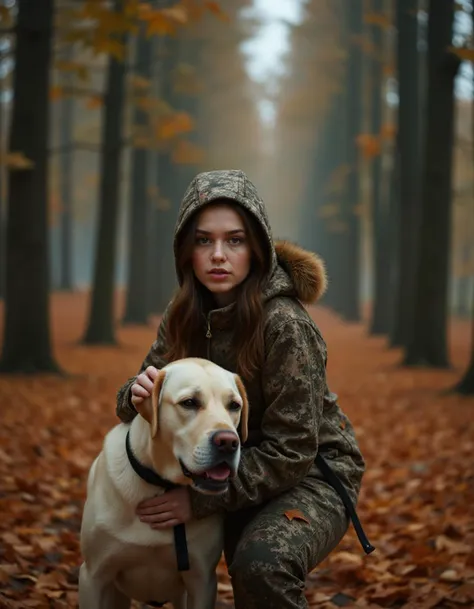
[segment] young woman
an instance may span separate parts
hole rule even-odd
[[[320,332],[302,304],[315,302],[325,289],[326,282],[323,265],[315,255],[287,243],[274,244],[264,204],[247,176],[239,170],[224,170],[199,174],[188,187],[179,212],[174,247],[179,289],[164,314],[157,336],[137,376],[128,380],[118,393],[117,414],[126,423],[136,415],[135,405],[148,398],[158,370],[168,362],[186,356],[201,356],[242,375],[250,403],[249,440],[243,447],[238,476],[231,481],[229,491],[219,496],[207,496],[183,487],[142,503],[136,510],[142,520],[154,528],[169,527],[219,511],[225,512],[225,555],[234,591],[236,609],[299,609],[307,607],[304,594],[305,576],[335,548],[347,530],[348,519],[342,500],[315,463],[318,452],[326,457],[355,505],[365,466],[351,424],[337,404],[337,396],[329,391],[326,380],[326,346]],[[289,520],[284,514],[297,508],[304,518]]]

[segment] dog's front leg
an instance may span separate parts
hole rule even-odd
[[[193,574],[190,573],[184,578],[187,591],[187,609],[214,609],[215,607],[217,595],[217,577],[215,571],[204,575],[199,573]]]
[[[91,576],[84,562],[81,566],[79,574],[79,609],[130,609],[130,600],[117,589],[113,582],[104,582]]]

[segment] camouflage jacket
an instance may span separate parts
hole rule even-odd
[[[302,481],[306,476],[323,477],[314,462],[318,450],[331,460],[331,466],[345,485],[352,500],[356,503],[364,468],[364,463],[351,424],[338,405],[337,396],[329,391],[325,374],[327,355],[326,346],[319,330],[302,303],[314,303],[326,288],[325,267],[316,255],[287,242],[278,242],[274,244],[265,208],[254,186],[241,171],[212,171],[198,175],[189,186],[181,205],[175,232],[175,249],[177,235],[191,214],[213,200],[225,198],[238,202],[257,218],[265,232],[271,265],[263,295],[265,306],[265,354],[260,373],[250,380],[244,378],[250,406],[249,427],[249,440],[243,448],[238,476],[232,482],[228,492],[214,497],[191,492],[193,513],[199,518],[220,510],[233,511],[264,502]],[[200,355],[232,371],[236,371],[236,359],[233,351],[234,305],[209,312],[202,332],[208,336],[206,352]],[[140,372],[150,365],[160,368],[165,365],[167,310],[164,314],[155,340],[141,367]],[[117,398],[117,414],[125,423],[137,415],[130,401],[130,389],[136,377],[132,377],[120,388]]]

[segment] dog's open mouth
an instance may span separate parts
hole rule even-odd
[[[183,462],[180,462],[184,475],[190,478],[193,482],[197,489],[201,489],[207,491],[221,492],[226,489],[229,481],[233,474],[231,467],[227,463],[223,462],[200,473],[190,471],[184,464]]]

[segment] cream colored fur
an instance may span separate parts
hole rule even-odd
[[[158,488],[143,481],[132,469],[125,450],[125,438],[129,428],[132,448],[137,458],[165,478],[178,484],[194,484],[183,474],[180,459],[190,471],[199,473],[213,466],[211,434],[217,430],[235,432],[242,417],[242,436],[246,436],[248,409],[247,399],[240,379],[235,375],[205,360],[188,358],[165,366],[155,384],[153,398],[145,401],[131,424],[119,424],[106,435],[102,451],[90,468],[81,532],[81,547],[84,559],[79,576],[79,609],[128,609],[132,598],[141,601],[171,601],[175,609],[214,609],[217,586],[215,571],[222,552],[223,540],[222,520],[219,516],[190,521],[186,526],[190,571],[178,573],[173,530],[154,530],[140,521],[135,512],[138,502],[164,492]],[[180,406],[180,402],[199,391],[202,407],[197,411]],[[231,468],[235,475],[240,455],[240,447]],[[228,409],[231,399],[241,405],[241,410]]]

